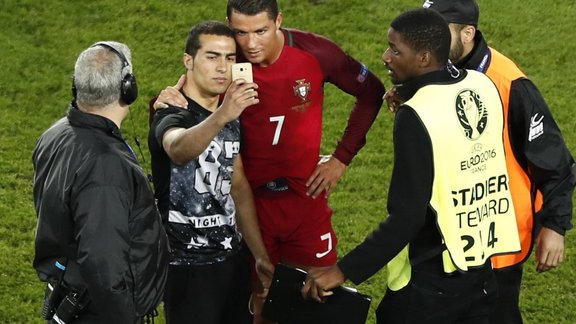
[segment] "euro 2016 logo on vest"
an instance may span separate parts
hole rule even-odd
[[[467,138],[474,140],[480,137],[486,128],[487,124],[488,114],[487,109],[478,94],[471,90],[464,90],[459,93],[456,99],[456,112],[460,123]]]

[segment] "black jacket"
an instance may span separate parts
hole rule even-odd
[[[430,205],[434,173],[432,143],[424,125],[414,110],[406,106],[396,112],[394,124],[394,167],[388,193],[387,208],[389,215],[362,243],[339,260],[338,265],[346,278],[357,284],[362,283],[386,265],[409,243],[409,259],[418,266],[412,264],[413,271],[424,272],[447,284],[464,289],[471,283],[483,278],[490,269],[489,263],[478,269],[471,269],[464,274],[446,276],[441,256],[442,238],[438,229],[435,212]],[[446,84],[458,82],[467,75],[465,71],[460,71],[460,76],[454,79],[447,70],[441,70],[418,76],[398,87],[399,95],[408,101],[421,88],[430,84]],[[430,251],[439,251],[431,254]]]
[[[511,84],[509,101],[508,120],[509,135],[514,156],[537,189],[543,194],[543,208],[536,214],[535,223],[536,228],[542,225],[564,235],[566,231],[572,228],[572,197],[576,180],[574,173],[574,160],[566,145],[559,128],[550,110],[541,94],[532,81],[525,77],[514,80]],[[455,65],[459,68],[476,70],[484,73],[490,65],[490,50],[481,32],[477,30],[475,38],[475,45],[473,51],[466,57]],[[530,141],[529,136],[529,131],[531,127],[531,118],[536,115],[544,119],[542,134],[537,141]]]
[[[34,199],[38,222],[36,236],[34,266],[41,280],[55,282],[60,272],[55,265],[56,261],[67,265],[64,279],[68,290],[81,291],[86,288],[91,302],[81,316],[85,322],[114,323],[133,323],[160,304],[166,279],[168,260],[168,248],[166,236],[147,179],[131,149],[123,139],[119,129],[112,121],[100,116],[85,113],[71,106],[67,118],[62,118],[43,134],[37,142],[33,157],[35,171],[34,188]]]

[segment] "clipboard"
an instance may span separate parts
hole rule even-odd
[[[352,288],[341,286],[333,290],[334,294],[328,297],[324,303],[303,299],[301,295],[301,289],[305,283],[306,271],[282,264],[277,264],[273,278],[263,309],[263,315],[268,319],[281,324],[362,324],[366,323],[371,301],[371,297],[360,293]]]

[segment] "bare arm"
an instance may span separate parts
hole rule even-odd
[[[234,165],[234,171],[232,179],[232,189],[231,194],[234,200],[236,206],[238,227],[242,235],[256,262],[256,269],[261,282],[265,288],[269,288],[274,270],[274,266],[270,262],[264,245],[261,236],[256,213],[252,191],[248,181],[244,173],[243,165],[240,154],[236,159]]]
[[[242,83],[242,81],[236,81],[231,84],[228,90],[221,106],[212,114],[199,124],[190,128],[172,128],[166,131],[162,139],[162,144],[167,154],[174,163],[183,164],[188,162],[198,157],[226,124],[231,121],[237,119],[244,109],[259,102],[256,91],[257,85],[253,83]],[[252,87],[253,91],[245,92]]]

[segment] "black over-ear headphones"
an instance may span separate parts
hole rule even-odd
[[[131,73],[126,73],[123,77],[121,82],[120,93],[120,98],[125,104],[129,105],[135,101],[138,95],[138,89],[137,82],[135,76]],[[98,42],[90,47],[95,47],[99,46],[104,47],[115,53],[122,61],[122,72],[123,74],[125,69],[131,65],[123,53],[107,43],[103,42]],[[73,80],[72,93],[73,91],[74,103],[76,100],[76,88]]]

